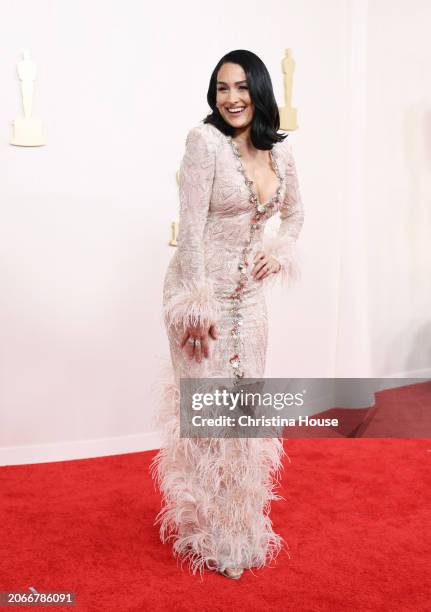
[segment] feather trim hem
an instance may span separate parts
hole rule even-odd
[[[204,570],[222,571],[228,567],[259,568],[271,564],[284,548],[289,557],[288,546],[280,535],[274,532],[269,514],[272,501],[283,499],[276,491],[283,468],[283,457],[287,456],[281,438],[196,438],[179,438],[179,393],[175,385],[168,382],[162,395],[169,405],[165,405],[158,422],[163,426],[164,445],[153,458],[150,467],[151,476],[162,497],[162,506],[155,519],[154,525],[158,525],[161,543],[172,543],[173,554],[181,564],[188,562],[190,572],[203,574]]]

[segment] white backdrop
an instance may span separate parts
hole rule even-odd
[[[271,0],[243,5],[223,0],[147,5],[138,1],[2,2],[0,76],[2,84],[0,162],[1,213],[0,236],[0,464],[67,459],[157,448],[159,435],[151,429],[154,405],[150,391],[169,352],[160,314],[163,275],[174,248],[168,246],[171,221],[176,220],[178,207],[175,174],[183,153],[186,133],[207,113],[206,94],[210,74],[218,59],[230,49],[245,48],[259,54],[270,70],[278,103],[282,104],[281,58],[287,46],[293,49],[297,64],[294,82],[294,105],[298,107],[300,128],[292,137],[307,220],[300,240],[303,262],[302,283],[288,293],[278,288],[269,293],[270,339],[266,376],[274,377],[353,376],[430,376],[430,221],[431,97],[430,54],[426,26],[431,16],[431,5],[424,1],[354,0]],[[34,114],[43,119],[48,145],[28,150],[9,145],[11,120],[22,115],[15,67],[23,49],[30,49],[38,66]]]

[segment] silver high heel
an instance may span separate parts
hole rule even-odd
[[[220,573],[226,577],[236,580],[240,579],[244,571],[244,569],[239,567],[228,567]]]

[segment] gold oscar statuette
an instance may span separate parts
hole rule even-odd
[[[22,58],[17,65],[17,72],[20,83],[23,111],[24,117],[13,120],[13,135],[10,143],[17,146],[30,147],[45,145],[46,143],[42,131],[42,121],[32,116],[34,93],[34,85],[37,75],[37,68],[36,64],[31,58],[29,51],[25,50]]]
[[[297,118],[297,109],[292,107],[293,74],[295,69],[295,61],[294,61],[291,49],[286,49],[284,58],[282,60],[282,71],[284,75],[284,96],[285,104],[283,107],[279,107],[280,119],[280,129],[287,131],[292,131],[298,129]]]
[[[171,224],[171,240],[169,241],[169,245],[172,246],[176,246],[178,245],[177,241],[178,231],[178,222],[174,221]]]

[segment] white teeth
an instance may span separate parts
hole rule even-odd
[[[227,108],[228,112],[233,113],[237,113],[242,112],[245,108],[246,107],[243,107],[239,108],[228,109]]]

